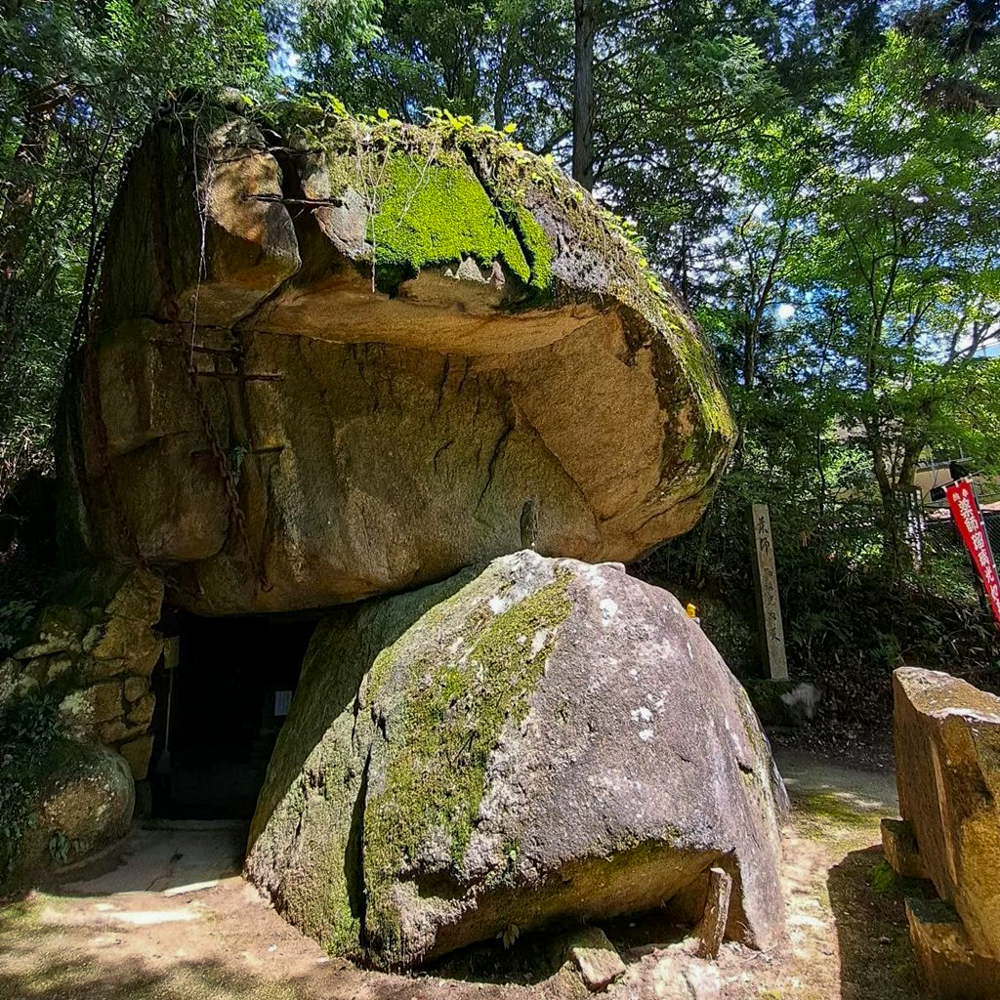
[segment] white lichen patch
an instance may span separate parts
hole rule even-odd
[[[92,709],[91,702],[86,691],[77,691],[68,695],[60,702],[59,713],[63,718],[75,720],[91,713]]]
[[[536,633],[532,641],[529,654],[531,659],[534,659],[546,644],[551,631],[550,629],[542,629]]]

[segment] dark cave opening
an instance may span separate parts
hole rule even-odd
[[[251,820],[269,760],[289,706],[316,621],[315,617],[262,615],[221,618],[209,618],[168,610],[159,625],[167,640],[165,653],[154,674],[156,708],[151,728],[154,740],[149,770],[150,814],[153,819],[188,820]]]

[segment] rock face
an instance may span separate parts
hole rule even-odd
[[[289,920],[331,949],[388,965],[406,965],[497,935],[671,905],[678,917],[694,924],[704,911],[710,868],[723,868],[734,879],[726,936],[756,947],[768,947],[782,931],[778,815],[785,793],[747,697],[705,636],[669,593],[627,576],[619,564],[592,565],[522,551],[428,588],[337,612],[317,628],[287,721],[272,759],[252,827],[246,872]]]
[[[267,131],[232,111],[206,106],[174,112],[150,127],[112,214],[97,325],[66,418],[62,480],[70,484],[66,514],[91,552],[102,557],[141,555],[153,567],[168,567],[177,602],[198,613],[223,614],[323,606],[418,586],[523,546],[588,560],[629,560],[697,522],[731,448],[734,427],[709,354],[683,305],[655,279],[616,222],[552,166],[494,135],[442,126],[419,129],[332,114]]]
[[[901,816],[913,825],[923,870],[934,883],[941,899],[955,907],[975,952],[994,960],[1000,959],[1000,717],[1000,699],[946,673],[903,667],[894,672],[894,744]]]

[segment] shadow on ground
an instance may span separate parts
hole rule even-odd
[[[36,920],[31,901],[25,900],[0,909],[0,956],[0,997],[4,1000],[193,1000],[197,998],[223,996],[252,996],[261,1000],[313,1000],[315,994],[305,991],[293,982],[271,983],[250,975],[241,974],[219,962],[211,961],[178,962],[167,971],[154,970],[138,958],[110,962],[81,949],[64,927],[57,924],[47,925]],[[118,940],[110,929],[105,940],[94,938],[87,942],[99,948],[113,946]],[[38,961],[39,955],[45,955],[44,965]]]
[[[896,877],[883,859],[880,846],[849,852],[842,861],[829,870],[828,891],[835,922],[841,965],[841,1000],[910,1000],[923,995],[909,938],[904,907],[905,896],[926,893],[926,883]]]

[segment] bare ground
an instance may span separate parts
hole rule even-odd
[[[301,1000],[446,1000],[532,997],[547,1000],[580,1000],[588,994],[574,973],[552,960],[551,936],[524,937],[507,953],[497,944],[472,949],[426,975],[385,975],[330,958],[286,923],[237,874],[240,835],[227,827],[134,831],[123,848],[105,860],[103,871],[93,869],[0,909],[0,999],[5,1000]],[[794,804],[783,834],[788,940],[769,956],[726,944],[716,970],[699,966],[706,997],[716,981],[721,1000],[910,1000],[921,995],[907,935],[902,898],[920,887],[898,885],[880,862],[878,818],[896,813],[892,773],[848,770],[806,753],[782,753],[779,760]],[[628,964],[627,976],[609,991],[610,1000],[678,997],[678,968],[691,963],[674,929],[646,919],[606,927]]]

